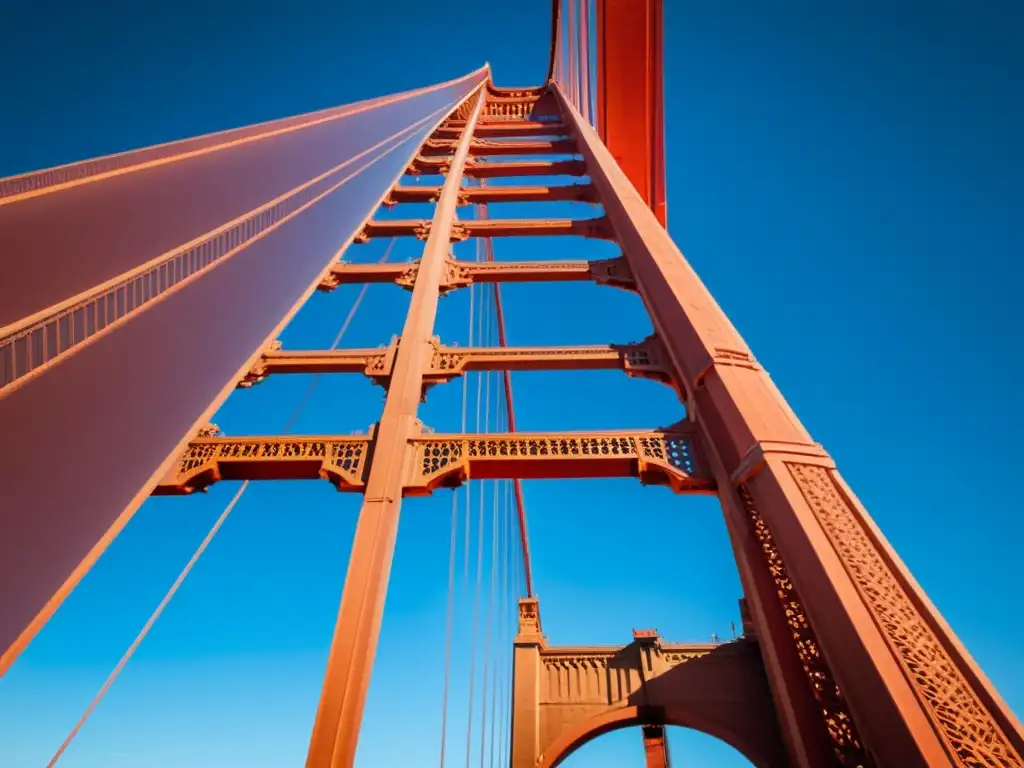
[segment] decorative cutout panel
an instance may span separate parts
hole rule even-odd
[[[843,766],[867,766],[872,764],[861,742],[847,704],[821,652],[817,638],[807,618],[806,612],[791,581],[786,567],[777,549],[772,535],[756,507],[747,487],[741,484],[738,490],[742,505],[762,552],[769,572],[776,585],[778,597],[783,607],[797,653],[815,697],[822,709],[823,724],[829,735],[838,763]]]
[[[523,478],[637,477],[647,484],[667,485],[677,492],[713,492],[714,481],[695,458],[695,441],[692,433],[637,432],[633,433],[601,433],[458,435],[424,437],[412,441],[414,450],[413,473],[406,487],[406,495],[425,495],[440,487],[456,487],[469,478]]]
[[[364,437],[317,438],[313,437],[258,437],[236,438],[201,436],[191,442],[179,462],[155,488],[152,495],[181,495],[203,490],[211,484],[222,479],[243,480],[278,479],[327,479],[341,491],[362,490],[370,442]]]
[[[787,463],[789,471],[876,621],[906,676],[926,704],[936,730],[957,765],[999,768],[1024,764],[1024,757],[1014,749],[929,625],[882,556],[878,545],[867,534],[856,510],[837,486],[829,469],[815,465]]]

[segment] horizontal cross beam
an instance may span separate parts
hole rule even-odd
[[[361,491],[365,484],[365,472],[368,466],[370,438],[363,436],[297,437],[250,437],[226,438],[219,435],[215,426],[205,430],[189,444],[180,460],[156,486],[151,495],[185,495],[204,490],[213,483],[222,480],[265,480],[326,479],[340,491]]]
[[[698,457],[695,434],[688,425],[677,425],[667,430],[570,433],[543,433],[423,435],[409,441],[403,496],[426,496],[439,487],[456,487],[469,479],[561,479],[611,477],[636,477],[646,484],[667,486],[678,493],[715,493],[715,482]],[[342,491],[363,491],[372,450],[373,436],[223,437],[213,428],[191,441],[177,465],[157,485],[152,495],[188,495],[221,480],[325,479]]]
[[[468,371],[506,370],[511,371],[568,370],[621,370],[633,377],[650,379],[674,386],[670,363],[659,340],[653,336],[637,344],[543,347],[452,347],[442,345],[438,339],[433,340],[433,354],[424,375],[425,388],[452,380]],[[310,374],[361,373],[384,387],[389,383],[400,339],[396,336],[388,346],[375,349],[319,350],[284,351],[276,341],[265,351],[237,386],[245,389],[261,382],[270,374]]]
[[[475,237],[549,236],[580,236],[590,238],[610,238],[614,235],[605,217],[587,219],[498,219],[462,220],[452,226],[449,238],[452,243]],[[369,220],[353,239],[353,243],[364,243],[373,238],[411,236],[426,240],[429,235],[431,222],[424,219],[406,220]]]
[[[511,203],[569,201],[593,203],[597,201],[595,190],[588,184],[569,184],[552,186],[507,186],[471,187],[460,190],[459,201],[461,205],[480,203]],[[442,187],[438,186],[395,186],[384,201],[385,206],[401,203],[435,203]]]
[[[479,179],[528,176],[555,176],[559,175],[584,176],[588,173],[585,164],[582,160],[552,160],[491,162],[469,159],[464,169],[464,176]],[[442,175],[447,173],[449,162],[446,158],[426,158],[418,154],[405,173],[412,175]]]
[[[475,262],[448,260],[446,278],[441,287],[443,293],[475,283],[503,283],[591,281],[601,284],[635,291],[636,286],[627,262],[623,257],[591,261],[535,262]],[[361,264],[339,263],[334,265],[318,287],[322,292],[328,292],[343,284],[372,283],[393,283],[411,289],[418,272],[418,261],[392,264]]]
[[[575,141],[570,139],[557,139],[555,140],[527,140],[505,141],[474,140],[470,146],[470,155],[478,157],[528,155],[534,154],[547,155],[577,154]],[[420,153],[422,157],[447,157],[453,154],[458,144],[456,139],[429,139],[421,146]]]
[[[567,134],[567,126],[561,122],[517,121],[515,122],[485,123],[478,123],[474,135],[478,137],[495,138],[546,136],[558,136]],[[434,135],[455,138],[462,134],[464,127],[450,124],[439,127]]]

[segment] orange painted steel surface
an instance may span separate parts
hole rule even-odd
[[[449,228],[449,242],[456,242],[471,237],[507,237],[529,235],[543,236],[570,235],[594,238],[607,238],[608,234],[605,218],[579,219],[515,219],[463,220]],[[410,236],[426,239],[431,231],[431,223],[426,220],[390,220],[368,221],[354,242],[364,242],[370,238]]]
[[[551,186],[529,186],[473,187],[463,188],[460,192],[460,204],[483,203],[569,201],[588,202],[596,202],[592,186],[584,183]],[[430,202],[435,201],[441,187],[421,186],[396,186],[385,202],[390,204],[408,202]]]
[[[397,530],[406,469],[407,447],[417,428],[416,415],[422,394],[424,370],[429,359],[441,281],[444,276],[461,181],[476,121],[484,110],[485,94],[482,88],[462,108],[473,104],[466,130],[453,157],[424,248],[391,379],[382,414],[375,431],[372,459],[366,481],[364,500],[355,534],[343,594],[307,759],[307,768],[335,768],[353,763],[382,618]]]
[[[583,261],[552,261],[479,263],[449,260],[447,274],[442,286],[443,292],[467,286],[472,282],[498,283],[503,282],[556,282],[592,280],[599,283],[631,290],[636,287],[627,263],[622,257],[589,262]],[[324,291],[330,291],[342,284],[394,282],[409,289],[414,284],[419,261],[400,264],[369,265],[341,263],[333,265],[319,287]]]
[[[661,638],[656,630],[634,630],[631,642],[623,646],[551,646],[542,632],[538,599],[519,600],[519,623],[513,651],[513,708],[510,768],[555,768],[582,745],[612,730],[635,726],[674,725],[697,729],[730,744],[759,768],[788,768],[785,750],[775,723],[772,691],[763,672],[757,643],[750,637],[720,644],[670,643]]]
[[[643,745],[645,756],[645,768],[670,768],[670,762],[667,741],[664,726],[660,725],[649,726],[645,725],[642,729]]]
[[[573,176],[582,176],[586,174],[585,166],[582,161],[576,160],[493,162],[481,160],[468,162],[465,171],[465,177],[481,179],[505,177],[566,175]],[[410,166],[410,174],[439,174],[446,170],[448,163],[445,159],[417,157]]]
[[[208,418],[252,360],[308,296],[333,258],[410,160],[420,142],[456,103],[488,76],[482,70],[453,83],[340,109],[332,120],[216,150],[213,136],[70,167],[5,184],[0,207],[0,239],[17,257],[0,288],[5,340],[17,335],[20,318],[33,311],[45,318],[51,304],[57,327],[45,326],[15,347],[16,354],[59,355],[29,373],[6,358],[7,386],[0,390],[0,432],[9,437],[0,446],[0,529],[0,675],[144,500],[172,455],[180,452],[194,425]],[[95,295],[62,326],[59,304],[92,289]],[[189,341],[189,365],[167,365],[166,350],[179,347]],[[75,461],[53,461],[56,446],[76,451]],[[259,214],[258,207],[291,190],[292,197]],[[147,273],[141,267],[164,252],[168,262]],[[139,276],[118,287],[117,274],[139,269]],[[189,158],[176,154],[185,147],[206,152]],[[140,168],[133,160],[163,163]],[[329,174],[301,189],[302,182]],[[240,129],[247,139],[258,130]]]
[[[664,227],[667,219],[665,186],[662,0],[597,0],[597,123],[600,127],[600,136],[616,161]]]
[[[559,122],[515,121],[517,122],[487,123],[478,123],[475,135],[480,138],[507,138],[559,136],[565,134],[566,130],[565,123]],[[461,134],[462,127],[456,125],[454,120],[451,125],[440,128],[436,133],[439,137],[453,138]]]
[[[552,479],[614,477],[633,477],[655,485],[665,485],[680,493],[711,493],[716,486],[700,458],[695,433],[685,424],[667,430],[591,432],[427,435],[412,431],[406,443],[386,458],[402,468],[398,489],[402,496],[425,496],[440,488],[456,487],[469,479]],[[176,463],[154,488],[153,495],[187,495],[222,480],[326,479],[340,490],[364,490],[369,494],[370,453],[379,457],[379,438],[341,436],[248,436],[235,438],[216,435],[194,438]]]
[[[536,154],[545,155],[574,154],[574,142],[567,139],[543,140],[480,140],[474,141],[470,148],[470,154],[474,157],[511,156]],[[421,150],[422,156],[449,156],[454,149],[456,142],[448,139],[439,139],[426,142]]]
[[[644,345],[636,344],[547,347],[471,347],[443,346],[435,341],[433,356],[424,376],[446,380],[468,371],[497,370],[518,371],[628,369],[638,364],[634,361],[646,352]],[[318,350],[295,351],[276,349],[265,352],[243,380],[249,384],[273,374],[348,373],[364,373],[368,376],[389,376],[398,347],[397,339],[389,346],[376,349],[354,349],[330,351]]]
[[[340,490],[364,495],[308,756],[307,768],[348,768],[353,763],[383,612],[402,499],[480,479],[515,479],[528,597],[520,601],[512,684],[511,768],[553,768],[580,745],[612,729],[644,725],[647,765],[667,766],[666,723],[696,728],[730,743],[758,766],[1011,766],[1024,764],[1022,728],[904,567],[820,446],[814,442],[665,231],[660,0],[596,0],[598,133],[590,125],[590,0],[554,0],[550,82],[543,88],[495,89],[486,68],[455,81],[406,94],[0,180],[0,230],[24,255],[18,284],[0,287],[0,383],[0,428],[18,437],[0,448],[0,490],[17,504],[0,507],[0,675],[148,495],[187,495],[220,480],[326,479]],[[533,594],[520,479],[619,477],[720,498],[742,585],[742,639],[718,645],[666,644],[655,630],[636,630],[623,648],[548,647]],[[687,420],[658,430],[572,433],[517,433],[509,370],[614,368],[671,385],[686,404]],[[359,372],[388,389],[382,416],[368,436],[221,436],[206,420],[234,387],[249,388],[270,374]],[[498,282],[586,280],[637,292],[656,331],[640,343],[591,347],[507,347]],[[402,335],[378,349],[284,351],[275,337],[313,292],[352,282],[392,282],[413,291]],[[508,434],[433,434],[416,417],[427,388],[472,370],[505,370]],[[493,283],[500,347],[447,347],[433,335],[439,295],[474,283]],[[592,261],[494,263],[491,238],[539,234],[596,237],[616,241],[623,256]],[[404,234],[426,240],[421,259],[402,264],[354,265],[336,261],[348,242]],[[557,200],[597,202],[604,214],[593,219],[489,219],[486,203]],[[589,176],[587,185],[466,187],[462,179],[538,175]],[[437,202],[431,220],[367,220],[381,205]],[[481,237],[487,261],[471,263],[450,258],[450,242]],[[398,186],[402,174],[444,174],[443,186]],[[188,366],[167,366],[165,353],[193,339]],[[563,161],[504,161],[523,152],[582,155]],[[476,203],[479,218],[458,220],[457,206]],[[74,225],[46,240],[45,229],[55,219]],[[74,462],[53,461],[55,446],[76,451]],[[78,236],[103,257],[86,259]]]
[[[830,456],[811,438],[727,318],[589,124],[559,91],[565,119],[570,122],[617,241],[622,247],[658,336],[663,338],[678,382],[684,387],[715,474],[765,662],[780,709],[781,726],[794,764],[813,766],[849,761],[882,765],[1012,765],[1024,763],[1024,735],[1021,726],[930,603],[839,474]]]

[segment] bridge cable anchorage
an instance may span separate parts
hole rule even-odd
[[[101,687],[48,763],[46,768],[53,768],[90,717],[139,647],[223,525],[248,488],[251,481],[246,480],[241,485],[209,530],[175,580]],[[364,298],[369,287],[366,283],[352,305],[331,346],[332,352],[340,344]],[[287,433],[304,409],[318,382],[320,374],[315,375],[281,431]],[[379,263],[386,262],[398,238],[392,238]]]

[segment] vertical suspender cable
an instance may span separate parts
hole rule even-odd
[[[470,768],[475,681],[476,652],[479,629],[479,607],[483,573],[484,513],[486,486],[482,486],[479,495],[477,526],[477,551],[472,620],[472,629],[469,662],[469,696],[466,747],[466,768]],[[489,378],[479,372],[477,380],[477,406],[476,433],[481,432],[481,400],[484,405],[484,431],[486,431],[489,418]],[[479,337],[482,341],[485,337],[485,313],[486,304],[481,303]],[[484,387],[485,381],[488,386],[486,391]]]
[[[522,485],[520,479],[514,479],[513,486],[517,510],[525,579],[526,595],[532,597],[533,593],[532,576],[525,507]],[[495,313],[498,333],[498,343],[501,348],[507,346],[507,338],[500,284],[496,281],[493,285]],[[506,369],[503,373],[507,416],[509,433],[516,431],[511,373]],[[491,262],[495,261],[492,242],[488,238],[483,241],[487,261]],[[486,205],[482,205],[484,218],[486,216]]]

